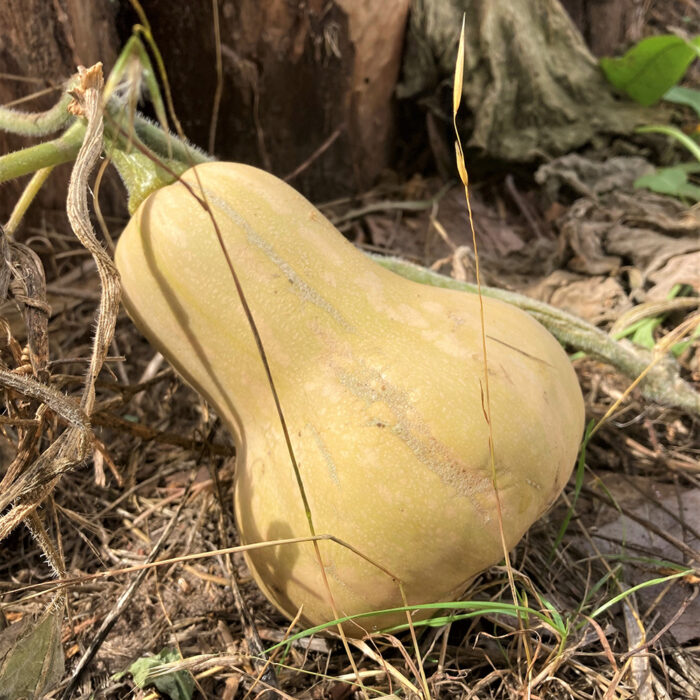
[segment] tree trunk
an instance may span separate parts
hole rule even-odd
[[[651,116],[632,103],[616,100],[576,27],[557,0],[515,0],[508,3],[489,0],[413,0],[400,96],[420,101],[451,131],[452,86],[460,26],[465,16],[465,59],[463,93],[463,111],[458,122],[463,136],[475,154],[490,160],[530,162],[560,155],[580,147],[601,133],[627,133]],[[453,134],[445,137],[451,142]]]
[[[606,56],[614,54],[620,46],[638,41],[642,36],[642,29],[644,25],[644,3],[639,0],[561,0],[562,4],[584,37],[592,53],[596,56]]]
[[[220,2],[219,11],[223,80],[220,106],[216,112],[216,133],[212,140],[212,122],[217,84],[214,25],[210,2],[173,4],[170,0],[144,0],[143,5],[163,55],[173,90],[177,112],[194,143],[214,151],[220,158],[254,164],[284,177],[302,168],[293,179],[294,186],[318,199],[368,188],[390,161],[394,118],[392,97],[399,70],[409,0],[352,0],[289,2],[280,0]],[[324,152],[312,158],[325,145]]]

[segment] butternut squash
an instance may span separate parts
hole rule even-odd
[[[356,249],[301,195],[269,173],[237,163],[207,163],[195,168],[259,329],[283,409],[317,532],[335,535],[401,579],[409,604],[458,599],[475,575],[503,558],[489,454],[489,433],[482,407],[483,366],[478,297],[420,285],[385,270]],[[209,216],[180,182],[153,193],[136,212],[119,240],[115,259],[122,277],[126,307],[134,322],[186,380],[212,404],[233,433],[237,447],[235,510],[242,543],[308,536],[308,522],[264,368]],[[495,463],[507,547],[512,547],[558,495],[570,476],[582,432],[584,413],[581,390],[564,350],[542,326],[518,309],[484,297]],[[314,626],[334,618],[312,543],[251,550],[246,561],[266,596],[290,618],[302,607],[302,623]],[[403,605],[398,585],[388,575],[336,542],[323,541],[319,547],[338,614],[355,615]],[[383,614],[345,623],[348,634],[406,621],[403,614]],[[199,184],[192,169],[183,178],[197,193]]]

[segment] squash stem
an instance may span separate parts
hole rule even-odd
[[[153,192],[177,180],[182,173],[189,168],[189,164],[179,160],[165,159],[144,145],[135,131],[128,131],[107,111],[106,135],[106,153],[117,169],[128,192],[128,213],[133,214],[140,204]]]
[[[192,144],[171,133],[167,133],[156,124],[141,115],[137,114],[134,121],[134,127],[139,137],[145,145],[163,157],[167,157],[170,150],[171,158],[188,166],[214,161],[213,157]]]

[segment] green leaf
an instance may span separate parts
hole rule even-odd
[[[49,609],[37,621],[27,618],[6,628],[0,632],[0,700],[15,700],[19,698],[35,699],[42,698],[60,681],[64,671],[64,658],[60,640],[62,615],[61,609]]]
[[[687,41],[675,35],[661,35],[643,39],[620,58],[600,58],[600,65],[608,80],[617,88],[642,105],[649,106],[661,99],[667,91],[680,81],[693,59],[700,54],[700,36]]]
[[[142,689],[148,685],[154,685],[159,692],[174,700],[191,700],[194,688],[194,680],[189,672],[183,670],[164,673],[158,672],[160,667],[164,664],[180,661],[181,657],[176,650],[165,648],[154,657],[143,657],[134,662],[129,668],[135,684]]]
[[[696,186],[689,182],[686,168],[679,166],[658,169],[653,173],[641,176],[634,183],[634,188],[645,188],[658,193],[700,201],[700,187]]]
[[[678,104],[682,104],[693,108],[700,119],[700,91],[695,89],[678,86],[676,85],[668,90],[663,96],[664,100]]]
[[[700,173],[700,161],[698,162],[691,162],[676,164],[674,167],[681,169],[687,174],[691,174]]]
[[[640,324],[632,335],[632,342],[640,346],[645,347],[650,350],[654,348],[656,341],[654,337],[654,330],[662,323],[663,317],[652,317],[646,319]]]

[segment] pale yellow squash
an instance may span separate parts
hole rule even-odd
[[[339,537],[402,580],[409,604],[458,599],[476,573],[504,558],[489,458],[489,434],[482,406],[483,368],[478,297],[469,294],[419,285],[385,270],[356,249],[301,195],[270,174],[241,164],[210,163],[196,169],[260,331],[289,430],[317,532]],[[309,526],[263,365],[210,218],[181,183],[156,191],[140,206],[118,242],[116,261],[123,280],[126,307],[137,325],[189,383],[206,397],[234,433],[238,450],[235,485],[235,511],[243,544],[309,535]],[[555,499],[569,478],[580,441],[584,417],[582,395],[574,372],[561,346],[541,325],[514,307],[484,297],[495,460],[505,539],[510,549]],[[255,550],[246,556],[252,572],[267,597],[289,617],[303,607],[302,622],[311,626],[334,618],[312,543]],[[320,549],[338,614],[351,615],[400,606],[403,600],[395,580],[335,542],[322,542]],[[403,614],[364,617],[344,627],[351,635],[407,620]],[[183,177],[196,192],[199,186],[192,170]]]

